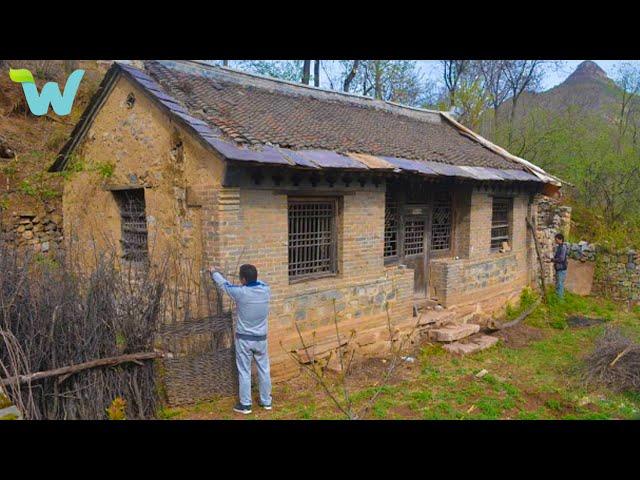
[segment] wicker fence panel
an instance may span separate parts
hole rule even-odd
[[[163,360],[164,381],[169,405],[180,405],[209,399],[213,397],[234,395],[237,391],[237,373],[235,361],[235,350],[233,338],[233,327],[231,311],[218,315],[161,326],[159,336],[165,350],[171,352],[172,356]]]

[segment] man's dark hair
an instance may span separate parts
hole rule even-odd
[[[257,281],[258,275],[257,268],[253,265],[249,264],[245,264],[240,267],[239,271],[239,275],[240,279],[244,279],[248,283]]]
[[[564,242],[565,238],[564,240],[564,235],[561,233],[557,233],[555,236],[555,238]]]

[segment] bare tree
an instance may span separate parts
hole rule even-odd
[[[512,142],[513,132],[513,125],[518,102],[523,92],[528,91],[534,91],[539,88],[547,66],[551,63],[557,63],[543,60],[506,60],[503,65],[507,91],[511,96],[511,107],[509,120],[508,145],[510,148]]]
[[[357,74],[362,60],[353,60],[347,74],[344,79],[342,86],[342,90],[349,93],[351,85]]]
[[[493,127],[494,139],[497,128],[498,118],[498,108],[506,99],[509,92],[509,87],[506,80],[505,69],[505,60],[481,60],[476,62],[482,78],[483,87],[487,94],[489,102],[493,110]]]
[[[294,351],[285,348],[281,341],[281,346],[288,354],[322,389],[329,399],[340,413],[350,420],[364,419],[404,359],[403,355],[406,345],[416,338],[416,333],[421,325],[419,317],[409,332],[401,336],[391,322],[388,304],[385,304],[386,317],[389,336],[389,351],[390,357],[386,368],[374,386],[371,396],[365,401],[359,409],[355,408],[353,399],[348,384],[349,376],[354,357],[355,349],[347,353],[343,352],[342,346],[347,345],[354,339],[355,331],[351,332],[350,338],[345,340],[339,329],[339,322],[334,298],[333,303],[333,321],[337,347],[335,351],[339,373],[335,384],[325,376],[326,370],[316,359],[315,350],[316,344],[314,331],[310,342],[306,342],[297,322],[295,326],[302,348]],[[327,367],[333,355],[332,353],[324,365]]]
[[[617,66],[617,72],[615,81],[621,90],[618,118],[616,120],[618,127],[617,149],[619,153],[622,145],[622,140],[626,134],[629,127],[633,127],[633,137],[634,145],[636,142],[637,123],[635,118],[639,107],[640,81],[640,68],[628,62],[625,62]]]
[[[440,60],[443,68],[443,78],[448,94],[449,106],[454,106],[456,93],[461,84],[463,78],[467,73],[471,65],[471,60]]]

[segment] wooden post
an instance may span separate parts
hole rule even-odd
[[[538,241],[535,229],[530,219],[527,216],[526,219],[527,225],[531,232],[534,242],[536,252],[540,268],[540,272],[539,272],[543,298],[545,304],[548,304],[546,285],[544,270],[544,264],[542,258]]]

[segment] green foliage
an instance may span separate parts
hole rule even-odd
[[[58,197],[62,194],[59,191],[51,188],[48,184],[49,179],[44,172],[40,172],[40,173],[33,175],[28,178],[21,181],[18,186],[18,190],[22,193],[42,200],[47,200]]]
[[[539,107],[528,107],[526,113],[514,124],[511,145],[508,141],[511,124],[505,120],[497,130],[495,140],[517,155],[537,164],[575,186],[575,188],[565,188],[566,200],[573,208],[572,220],[576,223],[572,239],[606,244],[614,248],[640,245],[640,162],[639,127],[625,117],[621,119],[615,104],[605,106],[599,112],[574,104],[567,106],[564,111],[549,110]]]
[[[57,259],[50,255],[46,255],[42,253],[37,253],[34,258],[35,263],[46,267],[52,269],[60,267],[60,263]]]
[[[530,308],[539,298],[538,294],[531,289],[527,287],[522,292],[519,299],[518,305],[514,307],[509,302],[505,308],[505,315],[506,321],[510,321],[515,319],[522,313]]]
[[[27,195],[33,196],[37,196],[37,189],[31,184],[29,180],[24,180],[20,182],[19,186],[19,190],[23,193]]]
[[[112,177],[115,171],[115,164],[106,162],[104,163],[96,163],[94,168],[97,173],[103,178],[108,178]]]
[[[17,171],[17,169],[14,164],[11,165],[5,165],[0,168],[0,172],[5,175],[9,177],[14,176]]]
[[[81,157],[74,153],[70,157],[66,167],[60,174],[65,180],[67,180],[72,177],[74,173],[82,172],[86,170],[86,162]]]
[[[300,82],[302,75],[302,70],[303,60],[243,60],[238,62],[237,67],[258,74],[295,82]]]

